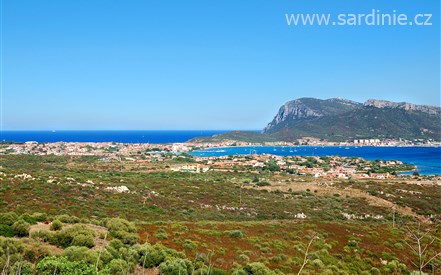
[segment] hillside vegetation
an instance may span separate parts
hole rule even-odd
[[[416,258],[415,252],[405,247],[412,242],[411,232],[417,232],[417,220],[422,224],[422,230],[431,229],[425,241],[432,242],[427,256],[433,256],[441,247],[439,225],[441,193],[437,185],[439,179],[427,177],[412,177],[400,179],[366,181],[315,179],[309,176],[299,176],[268,170],[257,171],[238,167],[229,171],[212,171],[202,174],[171,172],[170,167],[179,163],[172,160],[164,162],[104,162],[95,157],[17,156],[2,156],[0,194],[2,214],[0,220],[0,267],[8,274],[16,274],[18,269],[24,274],[83,274],[295,274],[304,266],[304,274],[406,274],[417,269],[412,263]],[[424,267],[425,271],[438,270],[441,261],[435,259]]]

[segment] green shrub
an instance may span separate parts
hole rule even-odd
[[[124,231],[115,231],[113,232],[112,232],[111,236],[118,239],[122,241],[122,243],[129,245],[133,245],[139,242],[139,235],[135,233],[131,233]]]
[[[96,251],[87,248],[87,247],[72,246],[67,248],[66,248],[63,254],[69,261],[82,261],[86,263],[95,265],[97,261],[98,257],[98,255]]]
[[[44,230],[38,230],[40,231],[35,231],[31,233],[31,238],[40,240],[44,242],[54,243],[54,233]]]
[[[12,227],[7,225],[1,224],[0,225],[0,236],[8,237],[12,237],[14,236],[14,232],[12,228],[10,228]]]
[[[31,263],[24,261],[16,261],[13,266],[10,274],[31,275],[35,274],[34,273],[33,266]]]
[[[244,274],[255,275],[274,275],[278,274],[272,271],[262,263],[252,263],[243,267],[242,270],[246,273]]]
[[[19,220],[12,225],[12,229],[15,235],[19,237],[25,237],[29,236],[30,224],[22,220]]]
[[[61,221],[63,223],[73,224],[81,222],[79,218],[74,216],[70,216],[66,214],[62,214],[64,215],[59,215],[55,217],[55,219]]]
[[[171,258],[160,264],[159,268],[160,274],[169,275],[188,275],[192,274],[193,266],[192,262],[186,259],[181,259]]]
[[[213,275],[228,275],[228,272],[222,269],[216,268],[212,268],[210,274]]]
[[[65,228],[63,230],[55,232],[54,235],[55,233],[52,243],[58,246],[65,248],[74,245],[73,242],[75,238],[76,237],[81,235],[90,236],[85,238],[83,237],[77,238],[75,242],[77,243],[85,242],[85,244],[88,244],[88,240],[92,239],[96,236],[95,235],[94,231],[88,228],[87,226],[83,225],[73,225],[73,226]],[[90,246],[90,241],[89,244]]]
[[[13,212],[6,212],[8,213],[4,213],[0,214],[0,224],[2,224],[10,226],[12,225],[19,220],[19,218],[17,214]]]
[[[156,244],[154,245],[144,245],[138,247],[138,263],[142,266],[148,268],[157,267],[169,257],[178,258],[184,258],[185,255],[183,253],[179,253],[175,250],[169,249],[164,246],[160,244]]]
[[[36,224],[37,222],[37,220],[31,215],[27,213],[23,213],[25,214],[20,215],[19,219],[21,219],[31,224]]]
[[[36,268],[38,275],[51,275],[55,274],[64,275],[96,275],[95,266],[81,261],[70,261],[65,257],[47,257],[38,262]]]
[[[194,242],[190,240],[185,240],[184,247],[185,249],[190,250],[196,250],[198,247],[198,245]]]
[[[105,224],[109,231],[125,231],[131,233],[135,233],[137,232],[136,227],[134,224],[124,219],[118,218],[111,218],[113,219],[108,219]]]
[[[61,221],[59,220],[55,220],[51,223],[50,228],[50,230],[54,231],[58,231],[62,229],[63,225]]]
[[[37,212],[35,213],[34,213],[31,215],[33,219],[34,219],[38,222],[43,222],[47,220],[47,215],[43,213],[39,213]]]
[[[398,242],[394,244],[394,247],[400,250],[403,250],[404,249],[404,245],[400,242]]]
[[[406,265],[396,260],[392,260],[392,261],[388,263],[389,264],[383,266],[383,270],[388,274],[410,274],[410,273],[407,268]]]
[[[243,263],[249,263],[250,259],[247,255],[243,254],[239,254],[241,255],[238,255],[238,260]]]
[[[235,231],[231,231],[229,234],[229,235],[231,238],[242,239],[244,237],[244,233],[240,230],[233,230]]]
[[[94,240],[93,236],[80,234],[81,235],[76,235],[73,239],[71,243],[72,246],[77,246],[91,248],[95,246]]]
[[[165,240],[168,239],[169,236],[168,235],[164,229],[158,229],[156,232],[155,230],[154,237],[161,240]]]
[[[121,259],[114,259],[107,265],[106,270],[109,274],[116,275],[124,275],[128,273],[127,270],[128,272],[129,267],[127,262]]]

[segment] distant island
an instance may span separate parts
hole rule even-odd
[[[213,141],[234,140],[246,142],[275,142],[279,141],[290,142],[297,142],[307,139],[335,142],[347,142],[364,143],[367,139],[369,144],[382,140],[404,140],[420,142],[433,141],[441,141],[441,108],[436,106],[420,105],[403,102],[399,103],[382,100],[369,99],[364,104],[340,98],[333,98],[324,100],[313,98],[300,98],[286,103],[280,107],[279,111],[271,122],[260,132],[237,131],[208,137],[193,139],[192,141],[208,142]]]

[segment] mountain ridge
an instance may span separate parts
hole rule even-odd
[[[362,138],[394,138],[417,139],[440,139],[441,127],[441,108],[436,106],[420,105],[404,102],[395,102],[383,100],[370,99],[363,103],[356,102],[339,98],[333,98],[324,100],[312,98],[300,98],[284,104],[271,122],[264,128],[263,133],[284,140],[290,140],[308,137],[330,140],[342,140]]]
[[[194,139],[201,141],[212,141],[233,140],[253,142],[280,141],[292,142],[304,138],[313,138],[330,141],[352,141],[358,139],[396,139],[441,141],[441,106],[420,105],[404,102],[397,102],[375,99],[369,99],[363,103],[353,101],[341,98],[320,99],[307,97],[288,101],[280,107],[278,112],[261,133],[241,131],[230,132],[209,138]]]

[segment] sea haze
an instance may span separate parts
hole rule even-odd
[[[196,137],[202,137],[211,136],[228,132],[227,130],[160,130],[124,130],[81,131],[3,131],[2,134],[1,140],[5,141],[18,142],[34,141],[42,143],[43,142],[107,142],[134,143],[152,143],[156,144],[163,143],[171,143],[184,142]]]

